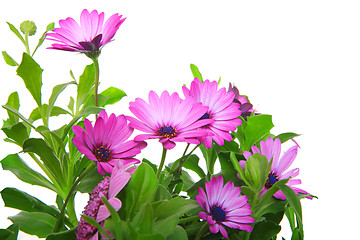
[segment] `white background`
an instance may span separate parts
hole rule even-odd
[[[205,78],[216,81],[221,75],[223,87],[227,87],[228,82],[236,83],[242,94],[247,95],[260,113],[273,114],[274,134],[290,131],[303,134],[297,140],[301,148],[293,166],[301,169],[299,178],[303,181],[302,187],[320,198],[302,201],[306,239],[343,239],[345,235],[355,240],[358,227],[359,206],[355,194],[359,187],[358,179],[359,165],[358,147],[359,143],[359,103],[360,29],[359,1],[324,1],[316,0],[306,1],[184,1],[96,1],[15,1],[0,8],[0,50],[5,50],[20,63],[23,45],[9,30],[6,20],[18,27],[23,20],[34,20],[38,27],[38,34],[31,38],[32,50],[48,23],[53,22],[69,17],[79,20],[82,9],[104,11],[106,18],[115,13],[123,14],[127,19],[116,34],[115,41],[105,47],[100,57],[100,92],[110,86],[119,87],[128,94],[127,98],[109,108],[109,112],[129,114],[128,103],[138,97],[147,98],[148,90],[154,90],[160,93],[164,90],[181,92],[181,85],[191,83],[192,77],[189,65],[193,63],[197,65]],[[90,60],[83,55],[47,49],[43,46],[34,57],[43,69],[43,100],[47,100],[54,85],[70,81],[69,69],[78,77]],[[0,60],[0,103],[5,104],[9,94],[14,91],[20,92],[21,110],[26,117],[36,105],[25,89],[22,80],[16,76],[15,68],[10,67]],[[44,189],[24,184],[11,173],[0,169],[0,189],[7,187],[16,187],[36,196],[48,204],[54,204],[55,196]],[[5,228],[11,224],[6,217],[16,214],[16,210],[6,208],[0,199],[0,228]],[[140,157],[146,156],[156,162],[160,157],[160,144],[153,142]],[[21,149],[6,143],[1,143],[0,159]],[[69,87],[57,104],[63,107],[67,106],[69,96],[74,90]],[[183,151],[183,144],[169,154],[168,161],[172,161],[178,152]],[[78,212],[86,202],[87,196],[79,196]],[[281,234],[288,240],[290,236],[284,220],[284,230]],[[1,119],[6,118],[6,110],[0,109]],[[56,118],[51,126],[56,129]],[[19,239],[31,239],[23,235]],[[44,46],[49,47],[50,42],[45,42]]]

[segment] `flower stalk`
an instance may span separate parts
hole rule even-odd
[[[156,174],[157,179],[159,179],[162,169],[164,165],[165,160],[167,151],[167,149],[163,147],[163,150],[160,164]]]

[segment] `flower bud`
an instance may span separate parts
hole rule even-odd
[[[20,24],[20,29],[23,34],[30,36],[34,35],[36,32],[37,28],[34,22],[32,21],[25,21]]]

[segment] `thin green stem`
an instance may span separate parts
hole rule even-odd
[[[95,77],[94,96],[95,101],[94,104],[97,108],[98,104],[98,94],[99,78],[99,63],[97,58],[92,58],[94,64],[95,72]],[[97,119],[97,114],[96,117]]]
[[[209,226],[208,222],[204,223],[204,224],[199,231],[195,239],[196,240],[200,240],[201,238],[207,230]]]
[[[159,178],[165,161],[167,151],[168,150],[163,147],[163,150],[160,164],[156,174],[157,178],[158,180]]]
[[[183,158],[185,156],[188,149],[190,145],[188,142],[187,145],[182,156]]]
[[[184,163],[189,159],[191,155],[200,145],[198,145],[194,147],[190,153],[186,155],[188,157],[183,158],[178,164],[171,172],[170,170],[170,174],[175,173],[180,171]]]
[[[30,56],[30,51],[28,39],[28,35],[26,32],[25,37],[25,45],[26,51]]]
[[[96,167],[96,164],[92,164],[79,176],[72,186],[66,198],[56,222],[55,226],[54,227],[53,232],[57,232],[60,230],[62,222],[66,207],[72,197],[73,197],[75,189],[79,182],[92,170]]]

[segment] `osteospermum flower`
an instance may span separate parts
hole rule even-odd
[[[124,22],[126,18],[122,18],[122,15],[114,14],[104,23],[104,14],[103,12],[99,14],[95,9],[90,13],[85,8],[80,15],[80,25],[71,17],[59,21],[60,28],[55,28],[52,33],[47,33],[47,39],[59,42],[53,44],[48,48],[69,51],[80,52],[88,54],[99,54],[102,47],[111,41],[122,23]]]
[[[227,93],[225,88],[217,89],[218,84],[215,80],[211,82],[207,80],[202,83],[199,79],[196,78],[192,81],[190,89],[184,86],[183,87],[183,92],[186,99],[191,99],[196,102],[199,102],[208,107],[208,111],[198,119],[213,119],[214,121],[204,127],[214,134],[213,135],[199,138],[200,141],[204,143],[205,147],[210,148],[212,144],[212,138],[218,145],[224,145],[224,140],[231,141],[232,137],[229,131],[235,131],[238,125],[242,125],[242,121],[238,118],[241,114],[240,105],[233,102],[235,94],[231,92]]]
[[[235,85],[234,86],[230,83],[229,82],[228,92],[233,92],[235,95],[233,102],[237,103],[240,105],[241,117],[242,117],[246,120],[252,113],[254,111],[253,109],[253,105],[248,101],[247,97],[240,95],[239,91]],[[256,112],[255,115],[258,115]]]
[[[106,206],[102,201],[101,197],[105,197],[113,208],[117,211],[121,208],[122,204],[120,200],[114,197],[122,190],[122,188],[126,185],[130,178],[132,173],[137,169],[134,167],[127,169],[131,164],[124,165],[122,161],[118,161],[110,177],[105,177],[93,190],[91,194],[88,202],[82,214],[86,216],[90,217],[94,219],[103,226],[104,220],[110,216],[110,213]],[[76,239],[79,240],[98,240],[98,232],[96,228],[88,223],[82,218],[81,218],[78,225],[76,233]]]
[[[234,188],[234,183],[230,181],[223,185],[223,179],[221,175],[217,178],[213,177],[210,182],[205,183],[206,192],[201,188],[198,189],[199,195],[196,196],[196,199],[199,204],[205,211],[199,212],[199,217],[205,220],[210,224],[209,228],[211,232],[215,234],[220,230],[221,234],[226,238],[228,238],[227,232],[224,226],[235,229],[243,230],[248,232],[252,231],[252,227],[249,224],[256,222],[250,215],[252,214],[250,203],[247,203],[248,199],[246,195],[240,196],[241,188],[239,187]]]
[[[135,140],[126,141],[133,132],[134,129],[128,125],[125,116],[121,115],[117,117],[113,113],[108,117],[107,113],[104,110],[100,112],[93,128],[90,121],[86,118],[84,121],[86,132],[81,126],[74,126],[73,130],[76,137],[73,138],[73,142],[80,152],[84,154],[89,159],[97,162],[97,168],[99,173],[103,175],[107,172],[111,173],[118,160],[122,160],[124,164],[129,163],[135,164],[141,162],[138,160],[132,157],[140,153],[142,149],[146,147],[146,143],[143,141],[133,141]]]
[[[170,94],[166,91],[163,92],[160,97],[153,91],[150,91],[149,96],[149,103],[146,103],[142,98],[136,98],[134,102],[130,102],[130,110],[138,119],[129,116],[130,126],[141,131],[145,132],[145,134],[141,134],[135,137],[133,140],[140,141],[148,139],[159,139],[165,149],[171,149],[175,147],[175,142],[186,142],[192,144],[198,144],[201,142],[196,138],[206,136],[211,133],[199,127],[212,123],[213,120],[209,119],[201,121],[197,120],[207,112],[208,108],[203,106],[199,103],[195,103],[191,100],[182,100],[177,93]]]
[[[301,184],[301,179],[293,179],[299,175],[299,168],[291,169],[293,170],[287,171],[287,170],[293,162],[297,155],[298,149],[297,145],[292,147],[285,152],[280,159],[281,147],[281,143],[279,138],[276,138],[275,141],[270,137],[265,141],[260,141],[260,151],[256,146],[252,146],[252,150],[253,154],[258,153],[266,156],[269,162],[273,160],[270,172],[266,181],[265,185],[260,193],[260,197],[262,195],[276,183],[277,181],[290,178],[286,185],[293,189],[296,194],[302,193],[305,194],[309,194],[306,191],[294,186]],[[279,190],[274,195],[274,197],[284,200],[286,199],[285,195]],[[244,150],[243,155],[247,160],[252,153]],[[240,161],[241,168],[245,168],[245,161]],[[307,198],[311,199],[313,197],[309,196]]]

